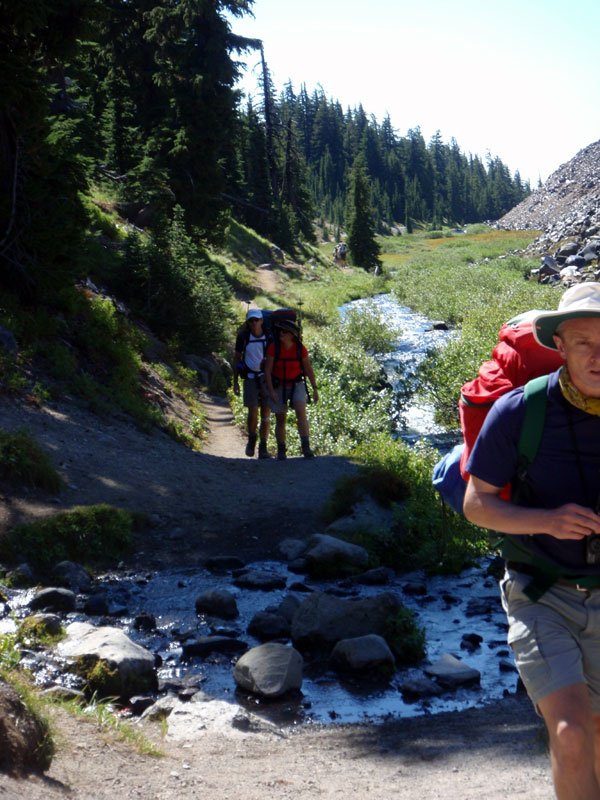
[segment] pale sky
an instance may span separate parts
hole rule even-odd
[[[419,125],[427,143],[438,128],[446,144],[454,137],[464,154],[499,156],[513,174],[517,170],[536,187],[539,176],[543,180],[582,148],[600,139],[600,1],[592,0],[254,0],[254,17],[231,18],[233,33],[263,40],[267,62],[278,93],[289,79],[297,93],[303,83],[310,93],[321,85],[328,99],[339,100],[344,110],[360,105],[381,123],[387,112],[399,136]],[[258,96],[259,54],[250,52],[243,89]]]

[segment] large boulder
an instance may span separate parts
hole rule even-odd
[[[119,629],[109,626],[95,627],[87,623],[73,622],[66,628],[67,638],[58,644],[57,651],[61,656],[72,660],[72,668],[84,675],[90,689],[96,690],[103,696],[115,695],[124,698],[153,689],[156,685],[155,660],[153,654],[145,648],[135,643]]]
[[[292,690],[299,690],[302,685],[302,679],[303,659],[299,652],[293,648],[279,643],[269,642],[249,650],[237,662],[234,669],[234,679],[241,688],[264,697],[271,698],[278,697]]]
[[[301,603],[293,618],[291,634],[294,645],[300,650],[323,649],[330,650],[339,640],[373,634],[384,635],[388,620],[400,610],[401,604],[397,596],[390,592],[385,592],[373,597],[357,599],[344,599],[321,592],[315,592]]]

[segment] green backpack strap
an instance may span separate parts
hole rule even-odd
[[[541,440],[545,422],[547,398],[548,375],[543,375],[528,382],[525,386],[524,392],[525,404],[525,415],[518,444],[518,450],[519,458],[516,476],[516,481],[513,481],[513,489],[511,501],[515,502],[522,490],[528,469],[535,459]]]

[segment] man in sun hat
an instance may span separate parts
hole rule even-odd
[[[264,375],[264,367],[266,351],[269,341],[263,327],[263,314],[259,308],[252,308],[247,311],[246,324],[236,338],[233,368],[233,387],[236,395],[240,395],[239,377],[243,377],[243,403],[248,409],[247,419],[248,439],[245,452],[248,457],[254,456],[257,441],[258,417],[259,407],[261,416],[259,450],[259,459],[271,458],[266,447],[270,428],[270,414],[269,397]]]
[[[497,400],[487,417],[466,467],[471,476],[465,496],[464,513],[473,523],[507,534],[504,553],[517,553],[514,559],[510,555],[500,589],[509,624],[508,637],[521,678],[538,712],[542,715],[548,728],[555,790],[559,800],[600,800],[600,537],[600,425],[600,284],[586,281],[565,291],[557,310],[540,312],[533,320],[534,336],[542,346],[557,350],[565,360],[563,366],[549,376],[543,430],[537,454],[523,478],[517,502],[507,503],[498,497],[503,486],[517,477],[519,464],[518,444],[525,413],[524,387],[517,388]]]

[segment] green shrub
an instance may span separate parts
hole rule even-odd
[[[8,480],[13,483],[39,487],[52,492],[59,492],[64,482],[53,466],[49,457],[26,429],[20,429],[15,432],[8,432],[0,430],[0,478]]]
[[[63,560],[74,560],[88,565],[102,566],[117,562],[128,551],[133,541],[133,527],[137,520],[131,512],[106,505],[85,506],[31,523],[19,525],[0,540],[0,557],[10,561],[21,556],[38,567],[45,568]]]
[[[399,502],[406,499],[410,493],[410,489],[402,476],[394,471],[378,467],[362,467],[355,475],[342,476],[337,479],[332,493],[323,507],[322,515],[326,523],[330,523],[337,519],[350,513],[353,506],[367,495],[374,499],[379,505],[390,509],[392,502]]]
[[[425,629],[417,624],[414,613],[410,609],[401,608],[396,615],[387,621],[384,636],[396,659],[397,664],[405,666],[417,664],[425,657],[426,651],[425,647],[426,639]]]
[[[363,544],[384,564],[402,573],[410,564],[410,570],[423,569],[432,574],[459,572],[490,550],[486,532],[470,523],[462,516],[443,505],[431,482],[432,469],[439,457],[439,452],[425,442],[419,442],[413,447],[385,435],[381,435],[356,448],[353,455],[365,465],[398,473],[409,489],[409,494],[396,510],[397,530],[392,533],[381,531],[371,532]]]

